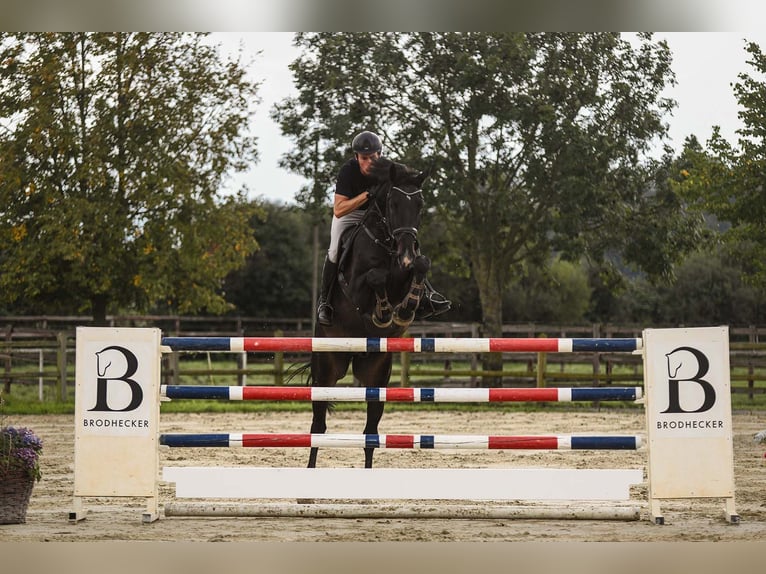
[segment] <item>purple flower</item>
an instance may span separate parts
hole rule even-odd
[[[4,471],[22,469],[27,470],[30,477],[40,481],[41,475],[39,460],[43,445],[42,440],[30,429],[22,427],[13,427],[8,426],[0,428],[0,476]]]

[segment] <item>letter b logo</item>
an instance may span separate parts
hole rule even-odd
[[[698,413],[706,411],[714,406],[716,399],[716,394],[713,385],[702,378],[709,372],[709,360],[700,350],[690,347],[679,347],[667,355],[669,401],[668,406],[662,413]],[[697,409],[691,410],[684,409],[681,404],[680,395],[681,383],[692,383],[700,386],[704,397],[702,403]]]
[[[96,353],[97,363],[97,382],[96,405],[90,411],[122,412],[135,410],[141,405],[143,398],[143,391],[139,383],[132,379],[138,369],[138,361],[135,355],[129,350],[120,346],[109,346]],[[108,399],[109,395],[108,391],[110,387],[114,389],[118,395],[124,396],[127,391],[129,395],[128,405],[123,408],[111,408]],[[115,388],[117,384],[122,385]]]

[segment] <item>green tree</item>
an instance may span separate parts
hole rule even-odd
[[[245,132],[257,95],[257,85],[247,79],[241,63],[223,58],[216,47],[199,34],[93,33],[39,34],[3,34],[0,38],[0,296],[7,305],[23,299],[42,310],[64,302],[79,310],[89,309],[97,322],[103,322],[108,310],[130,308],[144,311],[156,304],[175,312],[220,311],[227,307],[219,289],[224,275],[240,265],[256,245],[248,224],[252,211],[242,193],[221,197],[222,178],[256,160],[256,143]]]
[[[462,245],[480,296],[485,336],[501,334],[503,292],[524,265],[542,265],[554,251],[576,261],[584,252],[601,259],[607,248],[620,250],[633,239],[623,232],[645,203],[653,201],[641,161],[651,142],[667,133],[662,118],[675,104],[660,94],[673,80],[670,52],[665,42],[654,43],[649,35],[640,35],[635,46],[617,34],[382,33],[378,34],[308,34],[296,38],[303,51],[295,70],[302,74],[300,94],[293,103],[294,111],[310,109],[302,95],[311,93],[310,104],[323,111],[321,119],[326,125],[344,127],[344,138],[329,142],[339,149],[349,136],[346,127],[380,129],[390,150],[409,163],[435,166],[435,177],[427,189],[433,216],[449,220],[452,245]],[[300,133],[313,125],[299,120],[293,127]],[[321,70],[316,80],[306,71]],[[645,254],[637,251],[631,255],[641,259]]]
[[[741,108],[739,116],[745,126],[736,132],[739,136],[737,144],[730,144],[720,133],[720,128],[716,126],[705,150],[698,146],[689,151],[689,165],[678,188],[700,211],[714,215],[719,220],[729,225],[724,231],[722,238],[729,245],[737,247],[730,252],[741,261],[743,270],[750,279],[762,282],[766,277],[766,152],[766,82],[762,79],[766,73],[766,56],[757,44],[750,42],[745,45],[750,57],[748,61],[757,75],[742,73],[732,88]]]
[[[248,257],[246,265],[230,274],[225,283],[227,301],[233,303],[239,312],[246,315],[265,317],[307,317],[311,311],[311,215],[292,206],[267,203],[262,206],[261,214],[253,218],[252,227],[259,246],[259,250]]]
[[[763,321],[764,299],[764,292],[762,288],[743,283],[741,271],[735,260],[730,257],[725,249],[702,251],[691,256],[679,267],[676,280],[671,284],[660,290],[664,303],[661,320],[667,323],[700,326],[718,324],[749,325]]]
[[[295,60],[290,66],[299,95],[276,103],[270,115],[281,127],[283,134],[293,139],[293,149],[281,158],[280,166],[304,177],[310,184],[300,189],[296,196],[297,203],[311,215],[313,228],[312,243],[312,317],[316,317],[316,304],[318,293],[319,268],[323,259],[320,255],[320,229],[326,227],[332,215],[332,208],[328,202],[333,192],[337,171],[347,155],[353,133],[361,130],[360,126],[367,126],[367,109],[357,95],[355,84],[344,84],[344,76],[352,72],[346,65],[364,57],[365,50],[373,48],[374,44],[368,35],[358,34],[355,42],[349,43],[344,36],[331,33],[296,35],[295,45],[311,52],[312,56]]]
[[[510,285],[504,293],[504,312],[512,316],[518,321],[569,324],[579,324],[584,321],[590,298],[590,290],[587,273],[582,265],[556,258],[542,266],[525,267],[524,274]]]

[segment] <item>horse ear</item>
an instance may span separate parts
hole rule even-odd
[[[399,169],[401,164],[398,164],[394,162],[392,162],[389,168],[389,172],[388,176],[390,182],[395,182],[396,180],[397,182]]]

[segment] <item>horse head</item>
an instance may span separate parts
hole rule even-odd
[[[428,176],[428,172],[421,172],[384,158],[379,158],[373,168],[373,175],[377,177],[382,184],[376,200],[384,216],[390,237],[393,238],[398,265],[403,269],[410,269],[420,254],[418,236],[424,202],[421,186]]]

